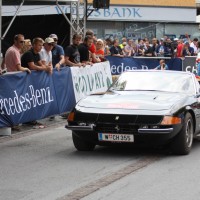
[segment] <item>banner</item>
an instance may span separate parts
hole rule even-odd
[[[56,100],[58,109],[58,113],[61,113],[69,111],[74,107],[76,103],[74,93],[72,81],[71,70],[73,68],[67,67],[63,67],[65,68],[61,68],[60,71],[54,70],[53,77],[54,88],[57,99]]]
[[[58,71],[54,69],[52,76],[45,72],[32,71],[30,75],[24,72],[7,73],[4,75],[0,76],[0,127],[9,127],[18,124],[44,118],[52,115],[59,114],[70,111],[75,105],[77,100],[86,95],[92,93],[105,91],[112,82],[109,62],[105,62],[83,68],[73,67],[66,67],[62,68]]]
[[[185,59],[183,61],[183,71],[186,71],[191,72],[195,74],[197,74],[196,60],[196,56],[192,57],[185,57]]]
[[[126,57],[122,58],[114,56],[106,56],[107,60],[109,60],[111,69],[111,74],[114,75],[118,75],[122,73],[123,71],[132,70],[139,70],[137,69],[144,70],[153,69],[157,67],[161,58],[150,58],[132,57]],[[168,66],[170,70],[175,70],[182,71],[182,60],[178,58],[171,59],[167,58],[163,58],[161,59],[166,59],[165,61]]]
[[[78,101],[85,96],[91,94],[99,92],[105,92],[111,84],[112,82],[112,78],[111,76],[110,65],[108,61],[106,62],[98,63],[92,66],[87,66],[83,68],[76,67],[72,67],[71,69],[73,86],[75,95],[76,102]]]
[[[30,74],[20,72],[14,73],[8,73],[3,76],[0,76],[0,127],[5,126],[10,126],[21,123],[35,120],[40,119],[53,114],[58,113],[58,109],[57,107],[55,91],[53,85],[52,76],[47,74],[46,72],[40,72],[32,71],[32,73]]]

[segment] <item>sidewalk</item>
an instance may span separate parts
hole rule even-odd
[[[49,116],[48,118],[40,119],[42,120],[37,120],[38,122],[42,124],[43,125],[30,125],[20,124],[19,127],[20,125],[20,129],[19,131],[15,130],[12,130],[11,132],[11,136],[17,134],[28,132],[36,129],[39,130],[39,129],[46,130],[44,129],[52,126],[57,126],[62,125],[60,126],[64,125],[63,126],[67,123],[67,119],[62,117],[58,115],[59,116],[54,116],[56,117],[52,120],[50,120]],[[9,137],[7,136],[0,136],[0,138]]]

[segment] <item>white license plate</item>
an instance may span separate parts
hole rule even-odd
[[[105,133],[98,133],[98,137],[99,141],[105,141],[120,142],[134,142],[134,137],[133,135],[125,134],[121,134]]]

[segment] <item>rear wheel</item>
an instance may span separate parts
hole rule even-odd
[[[173,140],[171,144],[171,148],[173,152],[174,153],[180,155],[185,155],[189,154],[192,147],[193,139],[194,128],[193,127],[193,121],[192,117],[190,113],[186,113],[184,120],[184,122],[183,126],[181,130],[178,134]]]
[[[79,151],[93,151],[95,147],[95,144],[91,142],[83,140],[79,137],[73,132],[72,133],[72,137],[75,148]]]

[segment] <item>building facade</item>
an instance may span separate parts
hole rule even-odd
[[[172,38],[178,37],[182,38],[187,32],[192,38],[196,37],[200,38],[199,25],[196,21],[196,15],[197,9],[195,0],[164,0],[156,0],[152,1],[146,0],[126,0],[122,5],[122,1],[118,0],[110,0],[110,9],[100,9],[93,12],[88,18],[87,24],[87,28],[93,29],[97,36],[101,38],[106,38],[108,37],[113,38],[117,37],[120,38],[124,36],[130,38],[142,38],[146,37],[151,38],[155,37],[160,38],[166,35]],[[88,0],[91,4],[92,0]]]
[[[86,28],[94,30],[94,31],[98,38],[120,38],[124,37],[131,38],[143,38],[147,37],[150,38],[157,37],[158,39],[166,35],[172,38],[177,37],[184,37],[185,33],[188,33],[192,38],[196,37],[200,39],[199,23],[196,22],[197,10],[197,2],[194,0],[156,0],[152,1],[146,0],[127,0],[123,1],[119,0],[110,0],[110,9],[100,9],[94,11],[87,17]],[[56,15],[61,16],[62,14],[58,8],[54,5],[30,5],[32,6],[25,5],[20,11],[17,18],[22,18],[21,21],[26,21],[22,17],[29,16],[29,17],[39,15],[44,16],[47,18],[51,18]],[[17,6],[2,6],[2,14],[5,19],[13,16],[17,9]],[[56,19],[50,22],[56,21],[55,23],[51,23],[51,28],[55,27],[59,24],[61,25],[56,28],[54,32],[59,31],[61,26],[66,23],[61,23],[61,19],[54,17]],[[40,23],[47,23],[43,32],[44,35],[48,34],[51,30],[46,31],[50,20],[44,21],[40,19]],[[70,12],[70,5],[62,5],[62,12],[69,14]],[[88,0],[88,11],[93,8],[92,5],[93,0]],[[69,28],[66,24],[61,31],[65,35]],[[32,21],[38,25],[37,19]],[[63,41],[66,37],[63,34]],[[19,23],[18,22],[16,26],[17,28]],[[31,22],[32,25],[35,24]],[[61,33],[58,34],[62,36]]]

